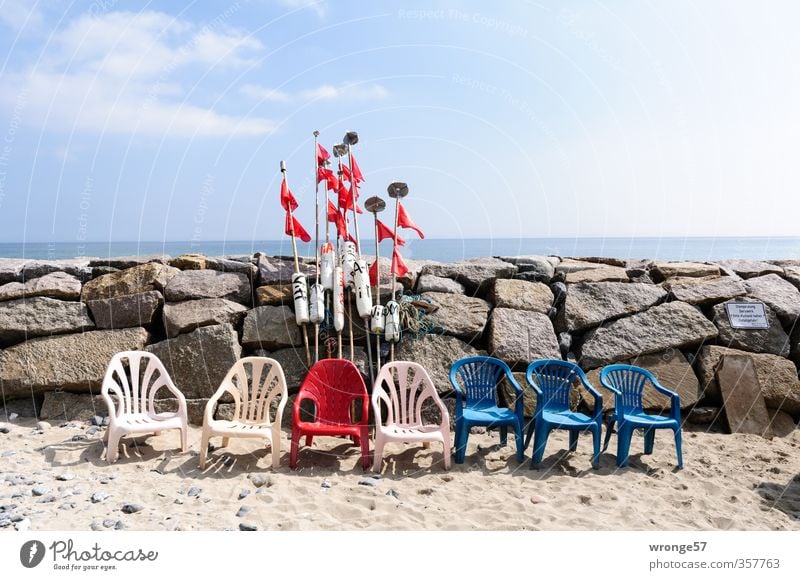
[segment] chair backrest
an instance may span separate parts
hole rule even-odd
[[[461,392],[465,398],[465,406],[472,408],[483,408],[497,406],[497,388],[500,381],[503,377],[512,375],[510,369],[506,363],[493,357],[478,356],[464,358],[453,363],[450,373],[450,380],[456,390]]]
[[[377,421],[381,416],[381,402],[385,405],[387,412],[386,425],[395,425],[405,427],[419,426],[423,424],[422,413],[423,405],[428,399],[440,400],[428,372],[420,364],[413,362],[400,361],[384,364],[376,378],[371,399]]]
[[[175,397],[182,397],[169,376],[162,362],[155,354],[142,351],[125,351],[115,354],[112,358],[107,368],[102,385],[101,394],[111,397],[116,410],[115,415],[137,413],[150,414],[154,412],[154,402],[157,392],[162,388],[167,388]]]
[[[351,361],[344,359],[325,359],[319,361],[312,366],[302,384],[299,393],[308,393],[317,402],[316,421],[324,423],[343,425],[353,423],[351,416],[351,402],[363,397],[364,403],[368,405],[368,395],[366,386],[357,368]]]
[[[630,365],[616,364],[604,367],[601,372],[600,377],[602,385],[611,390],[616,392],[616,405],[623,407],[617,411],[630,412],[643,412],[643,406],[642,397],[644,389],[648,381],[656,381],[651,373],[644,369]]]
[[[557,411],[570,410],[570,391],[576,380],[585,380],[585,376],[582,370],[575,364],[568,361],[553,359],[534,360],[527,368],[526,377],[527,381],[538,386],[542,393],[537,400],[537,409],[539,408]]]
[[[274,421],[272,415],[277,412],[277,404],[272,414],[270,410],[279,398],[285,400],[288,395],[285,377],[281,366],[275,359],[254,356],[238,359],[223,380],[220,386],[232,394],[234,401],[234,419],[243,423],[268,424]]]

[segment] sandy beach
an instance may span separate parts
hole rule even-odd
[[[590,468],[591,440],[582,436],[576,453],[568,455],[566,434],[554,432],[539,470],[515,462],[512,446],[500,447],[497,433],[475,433],[470,438],[466,461],[445,472],[440,447],[388,446],[379,479],[358,466],[359,452],[342,440],[321,437],[300,452],[300,468],[294,473],[288,467],[288,433],[284,433],[282,467],[271,470],[269,452],[252,441],[232,439],[230,447],[213,451],[206,471],[197,470],[200,429],[191,427],[188,453],[179,452],[177,431],[123,440],[119,462],[110,466],[104,460],[103,429],[79,422],[55,424],[39,432],[33,419],[20,419],[5,425],[10,432],[0,435],[0,520],[8,530],[219,530],[249,528],[272,530],[800,530],[800,428],[768,441],[758,436],[716,433],[688,425],[684,427],[684,470],[676,470],[672,439],[659,433],[653,456],[641,455],[642,437],[634,438],[630,467],[619,471],[614,464],[614,438],[597,471]]]

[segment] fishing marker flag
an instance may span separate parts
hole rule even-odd
[[[358,165],[355,158],[351,152],[350,158],[352,166],[352,176],[356,183],[364,182],[365,181]],[[353,180],[348,179],[351,181]]]
[[[424,234],[419,227],[415,225],[406,212],[402,204],[403,203],[398,203],[398,216],[397,221],[398,227],[415,230],[414,231],[418,234],[421,239],[424,239]]]
[[[286,180],[284,176],[281,186],[280,202],[284,210],[288,212],[297,209],[298,204],[295,198],[289,188]]]
[[[393,252],[391,267],[391,272],[395,274],[400,277],[405,276],[409,271],[402,258],[396,246]]]
[[[318,170],[317,182],[320,183],[325,180],[327,189],[333,191],[339,191],[339,182],[337,178],[331,170],[323,167],[319,167]]]
[[[311,237],[309,234],[295,217],[287,211],[286,216],[285,231],[286,235],[294,236],[299,238],[304,242],[311,242]]]
[[[402,246],[406,244],[405,240],[397,236],[396,240],[391,230],[383,223],[379,220],[377,220],[378,240],[379,242],[385,239],[392,239],[397,245]]]
[[[330,158],[330,155],[326,149],[322,145],[318,143],[316,152],[318,165],[322,164],[322,163]]]
[[[370,283],[371,286],[377,287],[378,283],[378,267],[379,261],[375,260],[369,269],[369,273]]]

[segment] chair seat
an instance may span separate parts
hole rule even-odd
[[[304,435],[318,435],[341,436],[352,436],[350,435],[360,436],[365,427],[357,425],[345,425],[322,423],[299,422],[295,427]]]
[[[642,427],[668,428],[679,427],[679,425],[677,421],[669,417],[665,417],[658,415],[653,415],[641,413],[630,414],[624,412],[623,417],[624,421]],[[619,420],[618,415],[614,414],[611,419]]]
[[[382,435],[387,439],[395,440],[420,441],[443,441],[442,427],[438,425],[420,425],[410,426],[393,425],[389,426],[383,426],[379,428]]]
[[[124,414],[115,420],[116,425],[128,432],[148,432],[172,429],[180,429],[183,424],[181,417],[174,413],[162,413],[151,415],[140,413]]]
[[[487,425],[498,424],[512,424],[517,422],[517,416],[511,409],[496,407],[488,407],[480,409],[468,408],[463,408],[463,419],[471,423]]]
[[[597,422],[585,414],[568,410],[558,411],[552,411],[544,410],[542,416],[546,422],[567,428],[574,427],[587,427],[598,424]]]
[[[232,420],[212,420],[209,425],[211,433],[218,435],[237,437],[260,437],[272,439],[272,425],[267,423],[249,423]]]

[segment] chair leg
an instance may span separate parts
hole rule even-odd
[[[115,430],[113,433],[109,432],[108,438],[107,453],[106,457],[108,463],[114,463],[118,459],[119,453],[119,445],[121,436],[120,432]]]
[[[521,464],[524,460],[524,449],[525,449],[523,433],[524,432],[522,423],[518,421],[514,424],[516,449],[517,461]]]
[[[507,444],[508,430],[508,426],[503,424],[500,428],[500,440],[501,446],[506,446]]]
[[[449,435],[449,431],[444,431],[442,445],[443,443],[444,466],[445,470],[449,470],[451,465],[451,457],[450,459],[451,452],[451,448]]]
[[[270,442],[272,457],[272,465],[273,469],[278,469],[280,462],[280,440],[276,440],[272,439]]]
[[[530,422],[528,423],[527,432],[525,436],[523,446],[527,448],[533,436],[535,427],[535,419],[532,418]]]
[[[574,453],[577,449],[577,446],[579,434],[578,430],[569,430],[569,451]]]
[[[612,434],[616,422],[617,421],[613,419],[609,421],[606,427],[606,433],[602,450],[604,452],[607,450]]]
[[[374,444],[374,448],[373,465],[372,467],[374,472],[380,472],[382,468],[382,460],[383,450],[385,443],[382,437],[376,434]]]
[[[683,469],[682,448],[682,432],[679,426],[675,431],[675,444],[677,456],[678,464],[678,468]]]
[[[456,442],[456,463],[460,464],[464,462],[470,427],[469,424],[462,424],[458,434],[458,438]]]
[[[655,434],[655,429],[648,429],[645,431],[644,444],[644,454],[648,455],[653,453]]]
[[[360,441],[362,460],[362,466],[364,470],[368,470],[370,466],[370,460],[369,437],[368,432],[364,431],[359,437]]]
[[[229,437],[223,437],[222,440],[222,447],[226,447],[229,445],[230,439]]]
[[[181,449],[183,453],[187,452],[188,448],[188,425],[183,425],[180,430],[181,432]]]
[[[294,470],[297,468],[297,464],[299,449],[299,444],[301,436],[299,432],[293,430],[292,435],[290,447],[290,468]]]
[[[624,424],[620,423],[617,435],[618,439],[617,462],[617,467],[623,467],[627,466],[632,434],[632,429]]]
[[[593,426],[592,431],[593,444],[593,448],[592,467],[595,469],[599,468],[600,445],[601,439],[602,429],[601,425],[598,424]]]
[[[308,447],[311,447],[313,442],[313,436],[311,435],[307,435],[306,437],[306,441],[305,445]]]
[[[546,425],[536,425],[534,437],[534,448],[532,458],[531,468],[532,468],[542,462],[547,441],[551,428]]]
[[[201,444],[199,458],[199,466],[200,470],[205,469],[208,452],[208,447],[210,435],[204,428],[201,438]]]

